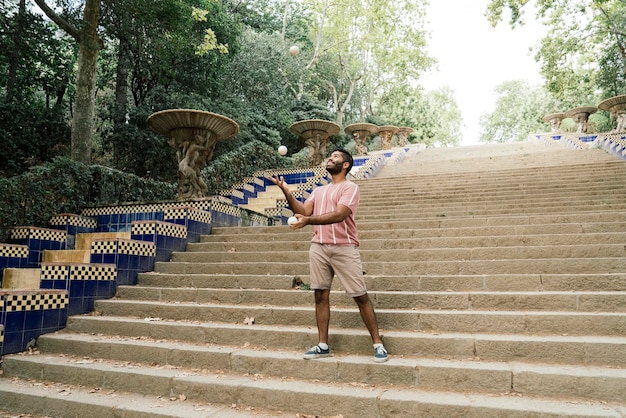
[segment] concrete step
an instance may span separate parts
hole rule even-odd
[[[385,276],[365,275],[367,288],[372,291],[542,291],[626,291],[626,275],[622,273],[604,274],[577,274],[510,274],[488,275],[408,275]],[[139,273],[138,281],[141,286],[151,286],[175,288],[186,287],[198,288],[249,289],[290,289],[295,287],[301,282],[310,283],[308,273],[302,276],[269,274],[249,275],[216,274],[158,273]],[[120,286],[120,291],[126,288]]]
[[[265,410],[260,408],[234,404],[214,404],[194,402],[188,402],[185,396],[170,396],[140,395],[136,393],[117,390],[109,387],[89,386],[61,382],[41,381],[13,377],[0,379],[0,397],[3,401],[0,411],[2,417],[27,417],[31,418],[68,417],[82,417],[87,415],[100,418],[115,418],[119,417],[130,418],[196,418],[201,417],[238,418],[274,418],[278,415],[287,418],[296,418],[296,414]],[[7,413],[9,411],[19,411],[19,415]]]
[[[426,247],[402,249],[391,248],[383,249],[360,249],[361,259],[366,263],[399,261],[472,260],[562,258],[579,259],[605,257],[622,258],[626,256],[626,250],[623,244],[581,244],[579,245],[559,245],[491,247],[451,248],[430,248]],[[277,258],[282,262],[306,262],[308,258],[308,246],[300,250],[283,251],[279,248],[275,248],[271,243],[266,243],[263,248],[256,251],[211,251],[173,252],[171,258],[173,262],[201,263],[238,262],[260,262]]]
[[[384,330],[414,330],[428,332],[451,332],[545,334],[570,335],[601,335],[622,336],[626,330],[626,317],[623,296],[618,300],[602,302],[600,294],[595,301],[588,304],[598,306],[597,312],[583,308],[567,310],[563,305],[554,309],[544,308],[538,304],[547,300],[554,306],[558,304],[547,295],[543,297],[529,297],[517,301],[517,306],[529,299],[531,307],[522,312],[498,306],[494,310],[487,307],[473,309],[463,306],[461,297],[439,300],[432,295],[424,295],[424,299],[409,307],[390,307],[384,302],[376,302],[378,324]],[[183,294],[180,299],[172,300],[165,295],[150,300],[144,291],[145,300],[138,296],[135,300],[106,300],[95,303],[97,312],[104,315],[121,315],[145,317],[156,317],[166,320],[184,320],[188,318],[201,318],[205,321],[235,324],[245,322],[246,318],[255,318],[255,324],[272,325],[310,326],[314,315],[312,305],[313,296],[311,292],[291,297],[286,292],[277,292],[277,296],[283,296],[283,304],[272,304],[276,298],[250,300],[260,292],[251,292],[245,300],[232,302],[227,296],[218,292],[206,292],[206,297],[192,297],[192,291],[186,300]],[[331,299],[334,307],[331,323],[333,327],[346,328],[359,328],[361,320],[352,300],[338,296]],[[623,311],[613,311],[609,308],[620,304]],[[429,298],[438,302],[428,304]],[[505,298],[513,295],[498,295]],[[213,300],[206,301],[214,295]]]
[[[626,367],[626,337],[620,336],[573,335],[531,335],[405,331],[382,329],[382,337],[391,356],[463,359],[478,357],[483,360],[509,362],[514,361],[605,366],[622,368]],[[156,317],[153,312],[149,317],[92,316],[76,316],[68,319],[68,332],[143,337],[166,340],[178,340],[196,344],[209,344],[256,348],[267,350],[293,350],[301,352],[318,343],[312,312],[310,316],[310,326],[245,324],[245,311],[238,323],[203,322],[200,316],[193,315],[179,321]],[[358,328],[333,328],[329,343],[337,354],[371,355],[371,339],[360,323]]]
[[[570,365],[557,367],[549,365],[518,362],[506,363],[483,361],[475,359],[458,360],[415,358],[395,358],[384,364],[374,364],[368,356],[336,355],[314,362],[302,360],[301,353],[290,351],[277,351],[257,350],[238,347],[220,347],[182,343],[176,343],[177,356],[171,356],[172,343],[150,339],[118,338],[111,340],[95,335],[57,333],[47,335],[39,341],[39,347],[49,355],[63,354],[69,343],[76,359],[89,360],[97,353],[98,358],[136,364],[151,364],[159,367],[188,368],[281,378],[292,374],[294,369],[298,369],[298,378],[333,383],[365,382],[371,385],[409,386],[424,390],[467,391],[496,394],[513,392],[523,396],[564,397],[579,397],[586,400],[619,401],[626,399],[626,369]]]
[[[90,263],[90,250],[44,250],[42,257],[42,262],[55,262],[78,263]]]
[[[41,268],[6,268],[3,270],[2,285],[2,289],[40,289],[40,282]]]
[[[498,396],[449,392],[425,391],[400,387],[371,387],[338,383],[319,384],[315,381],[276,378],[260,375],[234,375],[186,369],[152,367],[140,365],[133,367],[121,367],[118,363],[101,360],[89,364],[84,360],[78,366],[79,358],[71,359],[64,357],[47,356],[43,357],[24,357],[14,372],[21,374],[36,374],[53,377],[60,374],[71,376],[72,383],[77,385],[135,392],[145,396],[176,398],[184,397],[188,402],[196,402],[227,405],[270,405],[274,411],[288,411],[296,408],[306,414],[323,415],[333,415],[340,411],[345,418],[355,417],[370,418],[384,416],[405,417],[462,415],[470,407],[480,409],[487,415],[517,417],[527,417],[529,412],[545,417],[567,416],[619,416],[624,410],[623,405],[598,402],[579,405],[571,405],[564,401],[527,398],[521,399],[508,391]],[[11,360],[6,367],[13,369]]]
[[[76,237],[75,250],[84,250],[89,251],[91,247],[91,243],[93,239],[115,238],[130,239],[131,235],[130,231],[126,232],[105,232],[83,233],[78,233]]]
[[[436,231],[430,230],[431,236],[407,239],[393,239],[384,237],[384,231],[380,231],[381,238],[363,239],[359,248],[363,251],[381,250],[386,251],[410,249],[443,248],[470,248],[531,246],[588,245],[596,244],[601,245],[622,245],[626,240],[626,232],[617,232],[595,233],[514,235],[444,237],[435,235]],[[235,243],[205,241],[198,243],[191,243],[187,245],[187,252],[253,252],[259,250],[259,243],[242,241]],[[288,241],[283,241],[275,239],[265,243],[275,251],[285,252],[294,251],[308,251],[310,244],[309,240],[299,235],[298,240]]]
[[[409,309],[418,310],[422,309],[468,311],[517,311],[521,305],[527,311],[607,312],[626,312],[626,293],[619,291],[477,291],[470,292],[446,290],[442,291],[409,291],[405,289],[401,291],[369,291],[370,297],[378,309]],[[198,304],[232,304],[274,306],[290,306],[294,307],[309,306],[312,298],[312,292],[295,289],[240,289],[148,287],[140,286],[120,287],[118,295],[132,301],[190,302]],[[352,298],[345,296],[339,283],[334,283],[331,293],[333,306],[342,307],[354,307]],[[124,303],[124,300],[116,299],[111,303]]]
[[[449,275],[453,274],[466,275],[523,273],[528,274],[586,274],[619,273],[626,271],[626,259],[622,257],[598,257],[579,259],[557,258],[523,259],[421,261],[385,261],[363,262],[363,268],[366,274],[382,276],[389,275],[423,274],[428,275]],[[246,262],[219,262],[215,263],[199,262],[156,262],[154,271],[158,273],[207,274],[266,274],[303,276],[308,274],[308,262],[287,262],[271,261],[250,263]]]

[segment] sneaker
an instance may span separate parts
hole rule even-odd
[[[330,348],[324,349],[322,349],[318,344],[310,349],[304,354],[303,358],[306,359],[313,359],[325,357],[328,357],[330,353]]]
[[[386,362],[388,359],[388,354],[385,348],[381,345],[374,348],[374,361],[378,363]]]

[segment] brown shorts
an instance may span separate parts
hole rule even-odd
[[[336,274],[343,286],[347,295],[351,297],[358,297],[367,293],[363,274],[362,265],[358,248],[353,245],[327,245],[312,243],[309,252],[311,284],[311,289],[325,290],[331,288],[334,275]]]

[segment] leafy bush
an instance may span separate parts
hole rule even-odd
[[[0,241],[6,241],[11,228],[18,226],[31,226],[46,227],[51,216],[62,213],[78,213],[86,207],[117,204],[127,202],[144,202],[174,200],[176,192],[175,184],[147,180],[137,176],[101,166],[89,166],[64,158],[59,158],[51,162],[33,168],[22,175],[9,178],[0,179]]]
[[[202,173],[204,181],[207,185],[209,195],[217,195],[223,190],[231,188],[235,184],[258,171],[263,170],[289,167],[293,166],[290,158],[278,156],[277,150],[262,142],[257,140],[252,140],[238,148],[220,155],[209,163]]]

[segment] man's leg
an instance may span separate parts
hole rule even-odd
[[[382,342],[381,338],[379,334],[379,330],[376,317],[373,306],[369,297],[367,293],[366,294],[353,298],[357,304],[359,308],[361,317],[367,328],[371,336],[372,340],[374,344],[381,344]]]
[[[315,307],[316,321],[318,330],[319,342],[322,343],[328,344],[330,314],[330,306],[329,301],[330,289],[315,289]]]

